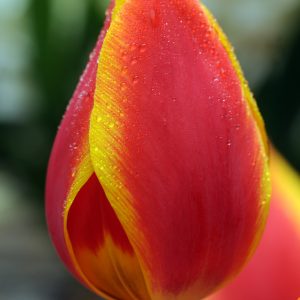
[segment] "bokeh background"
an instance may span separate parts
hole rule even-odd
[[[58,125],[101,28],[108,0],[0,0],[0,300],[73,300],[80,299],[91,300],[96,298],[83,288],[67,273],[57,257],[47,235],[43,209],[44,201],[44,185],[47,162]],[[267,129],[271,140],[296,169],[300,169],[300,0],[224,0],[207,0],[204,1],[217,17],[233,44],[266,122]]]

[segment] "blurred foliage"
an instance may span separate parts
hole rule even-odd
[[[7,118],[4,113],[0,115],[0,136],[3,141],[0,145],[0,165],[19,179],[30,195],[29,199],[37,199],[42,205],[47,162],[55,134],[61,118],[87,60],[89,53],[93,47],[104,18],[103,9],[97,1],[75,2],[71,1],[39,0],[25,1],[28,6],[26,12],[20,18],[22,23],[26,23],[26,30],[25,35],[29,36],[32,42],[30,55],[18,53],[11,59],[19,59],[15,56],[19,55],[30,61],[30,65],[20,75],[22,83],[30,81],[32,90],[30,91],[31,97],[29,101],[25,100],[28,93],[23,93],[23,100],[28,108],[22,110],[19,114]],[[0,86],[0,96],[4,98],[11,98]],[[7,78],[11,78],[10,69],[1,76]],[[14,110],[17,110],[20,103],[10,99],[5,100],[15,102]],[[12,0],[17,7],[22,1]],[[24,27],[20,26],[16,29],[24,32]],[[12,82],[16,89],[20,82]],[[7,104],[3,99],[3,107],[4,111]],[[14,20],[17,26],[20,20]],[[21,47],[16,43],[15,47]],[[29,110],[30,114],[25,113]]]
[[[281,59],[274,64],[272,72],[266,80],[257,94],[261,110],[264,117],[268,133],[272,141],[299,171],[300,169],[300,88],[299,90],[300,79],[300,19],[297,25],[297,30],[293,39],[283,52]]]

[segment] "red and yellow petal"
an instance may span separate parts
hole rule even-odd
[[[90,118],[93,102],[96,83],[97,62],[105,35],[110,23],[109,12],[105,26],[99,37],[97,44],[90,57],[90,60],[82,76],[65,114],[56,137],[49,162],[48,169],[46,187],[46,212],[49,231],[52,239],[60,256],[64,262],[76,277],[87,285],[92,288],[81,271],[74,258],[74,254],[68,237],[66,227],[67,213],[78,192],[93,174],[93,169],[90,158],[90,151],[88,141]]]
[[[67,225],[67,231],[77,264],[79,265],[82,272],[97,293],[111,299],[134,299],[138,300],[149,299],[143,276],[137,259],[130,243],[121,225],[107,199],[97,178],[94,173],[76,196],[68,212]]]
[[[251,255],[259,239],[265,223],[270,196],[266,139],[262,121],[254,101],[227,41],[216,23],[203,7],[195,1],[164,0],[132,1],[117,1],[117,9],[113,15],[113,21],[108,31],[100,54],[93,109],[91,119],[89,137],[92,164],[106,196],[119,221],[138,260],[150,295],[154,299],[198,299],[205,296],[237,272]]]
[[[262,120],[226,38],[205,8],[192,1],[130,1],[118,0],[114,8],[110,25],[110,16],[59,130],[50,160],[47,182],[47,219],[52,238],[63,260],[77,277],[98,294],[110,299],[197,299],[206,295],[238,271],[253,251],[263,229],[268,205],[267,145]]]
[[[107,19],[95,49],[91,55],[90,60],[71,101],[56,138],[52,152],[48,170],[46,194],[47,202],[46,207],[48,227],[55,245],[62,259],[75,276],[84,284],[96,293],[109,299],[128,299],[145,300],[149,299],[140,266],[126,235],[107,199],[102,187],[94,173],[90,158],[90,150],[88,138],[91,113],[94,99],[98,61],[103,41],[111,22],[110,17],[114,3],[112,3],[107,15]]]
[[[274,300],[291,299],[297,299],[300,295],[300,192],[300,178],[279,154],[273,151],[271,158],[271,164],[272,186],[273,190],[270,213],[265,233],[255,255],[249,264],[233,282],[215,295],[209,298],[211,300],[237,300],[241,299],[250,300],[254,299],[261,300],[270,299]]]

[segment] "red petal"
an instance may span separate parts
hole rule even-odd
[[[66,242],[64,234],[64,218],[65,210],[70,204],[71,198],[75,196],[81,186],[91,175],[93,171],[89,156],[88,138],[90,114],[92,109],[94,96],[97,67],[97,61],[104,37],[110,24],[110,13],[109,13],[103,30],[100,35],[96,46],[90,58],[90,60],[73,96],[63,120],[61,124],[52,150],[51,157],[49,162],[46,187],[46,211],[48,226],[53,242],[62,259],[74,274],[78,273],[73,264]]]
[[[273,190],[270,213],[265,232],[257,251],[249,264],[233,282],[215,295],[209,298],[211,300],[263,300],[270,299],[274,300],[291,299],[297,299],[300,294],[300,231],[299,227],[300,213],[300,180],[299,176],[295,174],[279,155],[274,152],[271,158],[271,163]]]
[[[91,157],[98,178],[130,241],[142,264],[155,299],[198,299],[206,295],[240,269],[255,247],[264,226],[269,196],[266,147],[263,142],[264,134],[248,98],[250,94],[247,90],[217,28],[196,1],[149,0],[145,1],[126,1],[112,23],[101,52],[90,134]]]
[[[140,267],[136,257],[125,233],[121,225],[109,203],[100,184],[96,176],[92,176],[76,196],[69,211],[67,224],[68,232],[76,260],[81,270],[92,285],[100,294],[113,299],[149,299],[148,294]]]

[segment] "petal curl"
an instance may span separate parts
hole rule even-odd
[[[54,244],[61,258],[67,266],[78,279],[93,289],[81,271],[74,258],[74,254],[67,235],[66,226],[67,213],[71,205],[77,194],[93,173],[93,167],[90,160],[90,153],[88,139],[90,116],[93,105],[97,68],[97,62],[98,58],[106,32],[110,24],[110,15],[111,7],[109,11],[105,26],[100,35],[97,44],[90,57],[90,60],[84,72],[72,98],[59,128],[54,144],[48,166],[46,186],[46,214],[49,231]]]
[[[138,261],[123,229],[108,201],[100,184],[94,173],[76,196],[69,210],[67,220],[67,229],[70,240],[76,261],[84,275],[93,286],[97,293],[110,299],[120,299],[145,300],[149,299],[148,293],[143,278]]]
[[[120,221],[139,260],[151,295],[155,299],[198,299],[205,296],[238,271],[252,253],[259,239],[266,220],[270,191],[266,140],[262,121],[254,101],[226,39],[207,11],[195,1],[150,0],[122,2],[107,34],[101,51],[97,76],[96,89],[89,136],[92,162],[97,176],[111,205]]]
[[[58,132],[49,163],[46,192],[46,208],[48,227],[54,243],[62,259],[75,276],[85,285],[99,295],[109,299],[133,299],[140,300],[149,298],[140,266],[126,235],[107,199],[99,182],[94,173],[90,158],[90,151],[88,138],[91,112],[93,106],[98,60],[104,38],[111,22],[110,17],[114,5],[113,1],[107,14],[106,22],[84,73],[73,96]]]

